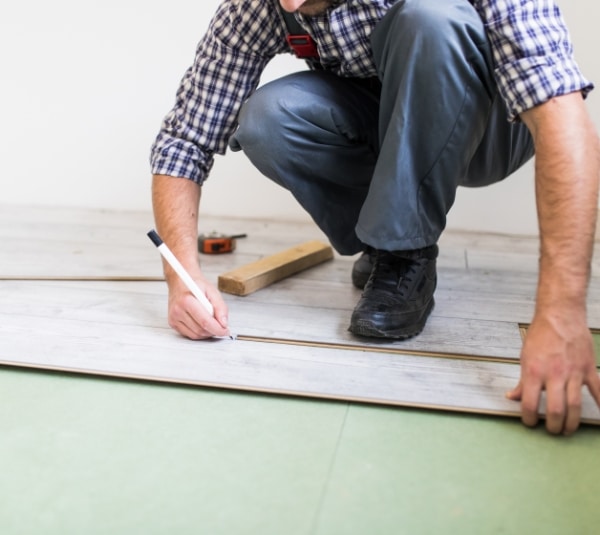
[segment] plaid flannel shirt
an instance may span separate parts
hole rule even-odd
[[[292,52],[285,40],[287,31],[276,0],[223,0],[197,48],[194,63],[185,73],[177,92],[175,105],[165,118],[151,151],[152,173],[188,178],[200,184],[208,177],[215,155],[225,153],[228,141],[237,126],[237,117],[242,104],[256,88],[265,66],[277,54]],[[581,90],[586,95],[594,86],[583,77],[574,59],[571,40],[560,11],[553,0],[470,0],[484,22],[493,52],[497,84],[509,110],[509,119],[514,120],[520,113],[553,97]],[[317,43],[321,63],[325,69],[344,77],[376,77],[369,39],[374,26],[397,0],[345,0],[321,16],[304,17],[297,13],[297,19]]]

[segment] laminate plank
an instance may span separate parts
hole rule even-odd
[[[461,318],[467,320],[496,321],[526,323],[531,321],[535,306],[535,295],[537,283],[537,275],[532,273],[439,267],[438,272],[438,286],[435,294],[436,306],[432,315],[450,318]],[[342,259],[336,259],[332,266],[321,266],[283,281],[248,298],[262,303],[292,303],[315,307],[340,307],[351,311],[358,300],[361,292],[352,288],[349,281],[351,264]],[[596,277],[591,280],[588,292],[588,316],[591,327],[595,328],[600,325],[600,280]]]
[[[522,343],[518,328],[518,323],[529,323],[533,312],[533,297],[511,296],[506,290],[496,295],[488,289],[500,286],[501,277],[493,285],[470,277],[460,278],[462,290],[448,289],[442,283],[436,294],[436,306],[424,330],[419,337],[401,342],[358,339],[347,331],[350,315],[361,293],[346,283],[323,282],[297,275],[247,297],[226,296],[230,309],[230,318],[234,331],[252,336],[262,336],[279,339],[397,349],[439,352],[518,360]],[[31,314],[38,314],[46,302],[51,311],[57,298],[64,311],[74,309],[78,315],[82,307],[73,307],[68,303],[81,302],[94,310],[98,309],[98,294],[111,297],[102,299],[113,316],[118,318],[120,309],[127,310],[129,301],[138,298],[148,300],[148,296],[137,291],[149,292],[162,309],[166,308],[166,286],[162,283],[135,283],[98,286],[81,283],[74,287],[65,282],[56,286],[25,283],[4,287],[5,299],[11,294],[14,302],[29,298],[37,305],[30,310]],[[590,319],[598,318],[598,305],[591,303],[590,308]],[[476,286],[469,291],[469,284]]]
[[[537,272],[539,251],[539,238],[532,236],[519,236],[472,232],[455,232],[450,231],[444,233],[439,241],[440,250],[463,251],[466,267],[475,269],[510,270]]]
[[[151,211],[114,211],[64,207],[0,205],[0,237],[9,255],[0,256],[0,279],[86,279],[159,279],[163,276],[160,263],[156,263],[144,235],[154,225]],[[247,233],[249,238],[239,240],[234,255],[214,255],[222,258],[208,260],[209,255],[201,255],[211,270],[213,266],[218,274],[307,240],[326,240],[322,232],[311,222],[278,221],[201,215],[198,231],[205,233],[216,231],[230,234]],[[524,271],[536,274],[539,245],[538,237],[478,233],[447,230],[440,238],[439,267]],[[592,260],[594,271],[600,270],[600,258],[597,254]]]
[[[460,353],[461,344],[468,353],[509,354],[513,359],[518,352],[518,343],[513,333],[515,323],[528,323],[532,318],[537,274],[517,263],[501,269],[493,262],[479,269],[469,265],[471,250],[496,258],[509,254],[521,255],[536,254],[538,239],[469,233],[446,233],[442,239],[436,308],[423,334],[417,339],[404,344]],[[12,253],[0,258],[0,269],[7,277],[26,278],[162,280],[160,257],[144,237],[151,215],[143,212],[113,212],[71,209],[27,208],[12,208],[1,210],[0,216],[7,224],[0,227]],[[242,304],[232,303],[240,325],[247,323],[246,317],[261,318],[261,325],[270,327],[285,338],[291,337],[329,341],[333,332],[333,343],[347,343],[346,323],[361,293],[350,286],[350,271],[355,257],[336,257],[334,261],[308,270],[245,299]],[[297,237],[315,232],[314,225],[222,218],[209,218],[203,222],[207,229],[220,229],[235,232],[242,228],[251,233],[232,255],[201,255],[201,261],[206,275],[215,282],[220,273],[258,258]],[[600,293],[597,278],[590,285],[589,315],[591,326],[600,326]],[[318,313],[320,323],[330,324],[324,332],[315,334],[314,316]],[[296,318],[290,328],[285,328],[274,318]],[[10,247],[10,238],[22,247]],[[289,306],[311,308],[310,312]]]
[[[3,306],[0,316],[0,363],[4,365],[37,368],[203,386],[332,399],[341,399],[361,402],[519,417],[518,405],[506,399],[503,393],[517,382],[520,368],[513,364],[441,358],[346,349],[330,350],[326,348],[286,345],[225,339],[197,342],[184,339],[165,327],[153,327],[140,323],[137,310],[131,310],[137,319],[126,324],[102,314],[96,319],[71,319],[58,313],[52,317],[34,316],[8,310]],[[583,418],[585,422],[600,424],[598,411],[589,395],[584,392]],[[145,313],[154,318],[159,312],[152,308]]]
[[[530,316],[523,313],[524,321],[515,321],[515,304],[508,299],[504,305],[505,311],[488,306],[490,318],[481,318],[479,307],[474,305],[478,299],[486,300],[477,292],[472,296],[462,296],[458,304],[452,297],[445,297],[443,288],[438,291],[436,307],[421,336],[400,342],[389,342],[355,337],[347,330],[351,313],[360,292],[345,284],[317,283],[294,277],[285,283],[281,282],[251,296],[241,297],[225,295],[230,308],[230,318],[233,330],[250,336],[261,336],[278,339],[416,351],[424,351],[518,360],[522,343],[518,323],[528,323]],[[93,319],[97,313],[103,313],[121,322],[133,321],[137,317],[129,312],[132,303],[151,304],[161,311],[154,326],[166,325],[166,285],[162,282],[59,282],[5,281],[0,287],[0,294],[5,305],[26,314],[51,316],[57,313],[69,317],[87,317],[87,311],[91,311]],[[496,319],[504,314],[508,317],[506,321]]]
[[[522,343],[517,323],[456,319],[433,315],[420,336],[400,342],[357,338],[347,331],[352,308],[315,306],[298,301],[290,301],[290,294],[286,292],[289,301],[272,302],[251,299],[247,297],[225,296],[230,308],[230,325],[235,334],[285,341],[304,342],[380,350],[384,349],[393,352],[420,351],[517,361]],[[0,283],[1,309],[24,317],[76,319],[93,322],[99,319],[112,323],[166,327],[167,286],[161,282],[104,282],[82,281],[77,282],[5,281]],[[329,294],[326,299],[335,299],[335,294]]]
[[[154,226],[152,212],[113,211],[82,209],[0,205],[0,236],[4,250],[8,252],[0,257],[0,279],[31,280],[35,279],[82,280],[162,280],[162,263],[145,234]],[[249,220],[238,218],[205,216],[200,219],[200,232],[248,233],[248,238],[239,240],[234,254],[218,255],[200,255],[201,262],[212,276],[274,253],[304,240],[325,238],[314,224],[304,223]]]
[[[238,300],[230,305],[233,319],[244,334],[287,340],[294,340],[396,351],[423,351],[484,358],[493,358],[518,361],[522,342],[516,323],[444,317],[433,314],[421,334],[417,337],[401,341],[366,338],[358,338],[348,331],[352,309],[327,309],[279,304],[273,310],[250,303],[243,303]]]

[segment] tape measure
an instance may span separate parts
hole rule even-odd
[[[227,235],[214,232],[207,235],[201,234],[198,238],[198,249],[200,253],[209,254],[219,254],[232,252],[236,246],[236,239],[246,237],[248,234]]]

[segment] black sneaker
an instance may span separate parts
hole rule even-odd
[[[349,330],[356,335],[372,337],[404,339],[417,335],[421,332],[434,305],[433,295],[436,287],[436,260],[438,253],[437,244],[425,248],[408,251],[389,252],[380,250],[376,251],[373,269],[359,301],[352,315]]]
[[[351,275],[352,277],[352,282],[355,287],[362,290],[365,286],[368,280],[372,270],[375,257],[376,250],[372,248],[367,248],[358,259],[354,262]]]

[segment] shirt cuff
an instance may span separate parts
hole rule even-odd
[[[209,154],[205,154],[193,143],[180,139],[171,138],[161,133],[156,140],[151,149],[150,161],[152,174],[158,174],[186,178],[200,185],[204,183],[209,174],[214,162],[213,156]]]
[[[507,105],[510,121],[516,121],[520,113],[548,101],[552,98],[581,90],[584,97],[594,88],[593,84],[584,77],[576,63],[571,58],[559,59],[546,56],[523,58],[510,63],[501,65],[494,70],[498,81],[499,90]]]

